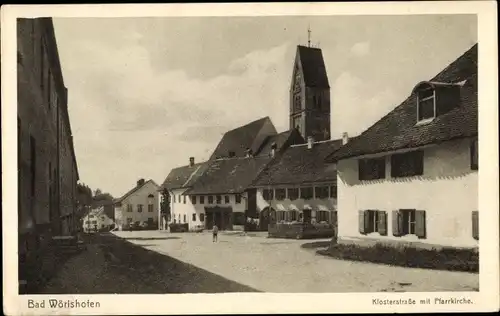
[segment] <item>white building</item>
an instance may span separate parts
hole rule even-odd
[[[420,243],[459,247],[476,247],[478,243],[478,136],[477,105],[477,44],[431,80],[417,84],[411,94],[405,101],[359,136],[334,153],[328,160],[337,163],[338,179],[338,240],[368,240],[375,241]]]
[[[114,221],[108,212],[106,212],[105,208],[111,208],[112,211],[112,205],[102,205],[96,208],[92,208],[83,218],[82,223],[82,227],[83,231],[87,233],[106,229],[111,229],[114,225]]]
[[[158,229],[158,225],[160,198],[159,186],[152,180],[146,181],[144,179],[140,179],[134,187],[120,198],[114,201],[115,210],[115,218],[116,224],[119,230],[128,230],[131,226],[135,229],[139,228]]]

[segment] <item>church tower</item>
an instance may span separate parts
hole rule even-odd
[[[311,135],[315,141],[330,140],[330,88],[321,49],[308,46],[303,46],[299,45],[297,48],[292,77],[290,91],[290,129],[297,128],[306,141]]]

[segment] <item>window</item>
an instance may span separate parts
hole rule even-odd
[[[216,198],[216,204],[221,204],[222,201],[222,197],[219,195],[217,195]]]
[[[102,223],[101,228],[104,228],[106,226],[103,224]]]
[[[284,221],[285,221],[285,211],[277,211],[276,214],[276,218],[277,222]]]
[[[298,199],[299,195],[299,189],[297,188],[289,188],[287,189],[288,197],[291,201]]]
[[[142,204],[138,204],[137,206],[137,210],[140,214],[143,210],[143,205]]]
[[[148,204],[148,212],[153,212],[154,208],[153,206],[155,205],[152,204]]]
[[[300,188],[300,195],[301,199],[303,199],[308,200],[313,198],[313,188],[311,187],[303,187],[305,188]]]
[[[204,204],[205,202],[205,196],[200,196],[199,200],[200,204]]]
[[[381,235],[387,235],[387,214],[385,211],[371,210],[364,210],[359,212],[359,227],[360,233],[365,234],[377,232]]]
[[[132,212],[133,210],[133,206],[130,204],[128,204],[127,207],[127,212]]]
[[[173,199],[172,198],[173,203],[176,203],[176,196],[174,195],[172,195]]]
[[[229,204],[230,203],[230,199],[228,195],[227,194],[224,198],[226,204]]]
[[[127,223],[130,223],[128,224],[132,223],[132,218],[127,218]]]
[[[97,220],[93,220],[92,223],[92,224],[96,225],[97,224]]]
[[[301,101],[301,97],[300,93],[298,93],[294,95],[294,110],[301,110],[302,106]]]
[[[213,204],[214,200],[213,196],[208,196],[208,204]]]
[[[275,196],[276,200],[282,201],[283,200],[286,198],[286,189],[284,188],[277,188],[279,189],[275,189]]]
[[[241,194],[236,194],[235,197],[235,202],[236,204],[240,204],[241,202],[242,197]]]
[[[152,222],[153,224],[154,220],[152,217],[148,217],[147,222],[151,224]]]
[[[17,63],[21,65],[23,64],[23,57],[21,53],[22,52],[17,51]]]
[[[425,211],[421,210],[407,209],[403,209],[401,210],[393,211],[393,219],[392,217],[393,234],[394,236],[415,235],[421,238],[426,238],[426,220]]]
[[[94,218],[94,215],[89,215],[88,218]]]
[[[337,187],[335,186],[331,186],[329,187],[330,193],[330,198],[335,198],[336,200],[337,196]]]
[[[404,235],[409,234],[415,234],[416,218],[415,210],[404,210],[406,211],[402,211],[403,223],[402,231]]]
[[[273,189],[264,189],[263,192],[263,196],[264,200],[268,201],[273,200],[274,196],[274,194],[272,193],[274,193]]]
[[[471,165],[471,169],[474,170],[478,170],[478,140],[476,139],[472,141],[470,148]]]
[[[229,151],[228,155],[230,158],[235,157],[235,152],[233,151]]]
[[[423,151],[419,150],[400,154],[395,154],[391,156],[391,177],[406,177],[419,175],[423,175]]]
[[[385,178],[385,157],[380,158],[366,159],[358,159],[358,172],[359,180],[370,180],[381,179]]]
[[[183,204],[186,204],[186,195],[184,195],[183,198]]]
[[[183,216],[183,222],[186,223],[187,221],[187,216],[185,213]]]
[[[105,220],[105,217],[103,216],[101,216],[101,220]]]
[[[197,197],[193,195],[192,197],[191,195],[191,200],[192,204],[196,204],[197,202]]]
[[[329,222],[329,214],[330,212],[322,210],[320,210],[316,212],[316,218],[317,222]]]
[[[287,221],[297,221],[298,217],[298,214],[299,212],[295,210],[289,210],[287,216],[288,214],[288,218]]]
[[[203,222],[204,222],[205,218],[205,214],[203,213],[201,213],[200,216],[200,221]]]
[[[435,117],[435,90],[431,87],[426,88],[428,89],[423,89],[418,92],[418,96],[417,100],[418,104],[418,121],[426,120],[427,119],[431,119]]]
[[[320,187],[315,187],[315,198],[318,199],[324,199],[329,197],[329,187],[327,186],[324,186]]]
[[[192,221],[196,221],[196,213],[193,213],[192,216]]]

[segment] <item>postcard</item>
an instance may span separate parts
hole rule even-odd
[[[2,105],[3,263],[4,313],[10,315],[215,314],[438,312],[499,311],[498,95],[496,2],[490,1],[434,1],[430,2],[178,4],[12,5],[2,7]]]

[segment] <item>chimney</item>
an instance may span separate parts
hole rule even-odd
[[[137,181],[137,186],[140,186],[144,184],[145,182],[146,181],[142,178]]]
[[[195,162],[195,158],[194,157],[190,157],[189,160],[189,165],[190,167],[194,166]]]
[[[345,131],[342,135],[342,145],[343,145],[347,144],[349,140],[348,133],[346,132]]]
[[[312,136],[309,136],[307,139],[307,145],[308,149],[311,149],[313,147],[314,139]]]
[[[273,142],[271,146],[271,157],[274,157],[276,153],[277,146],[275,142]]]

